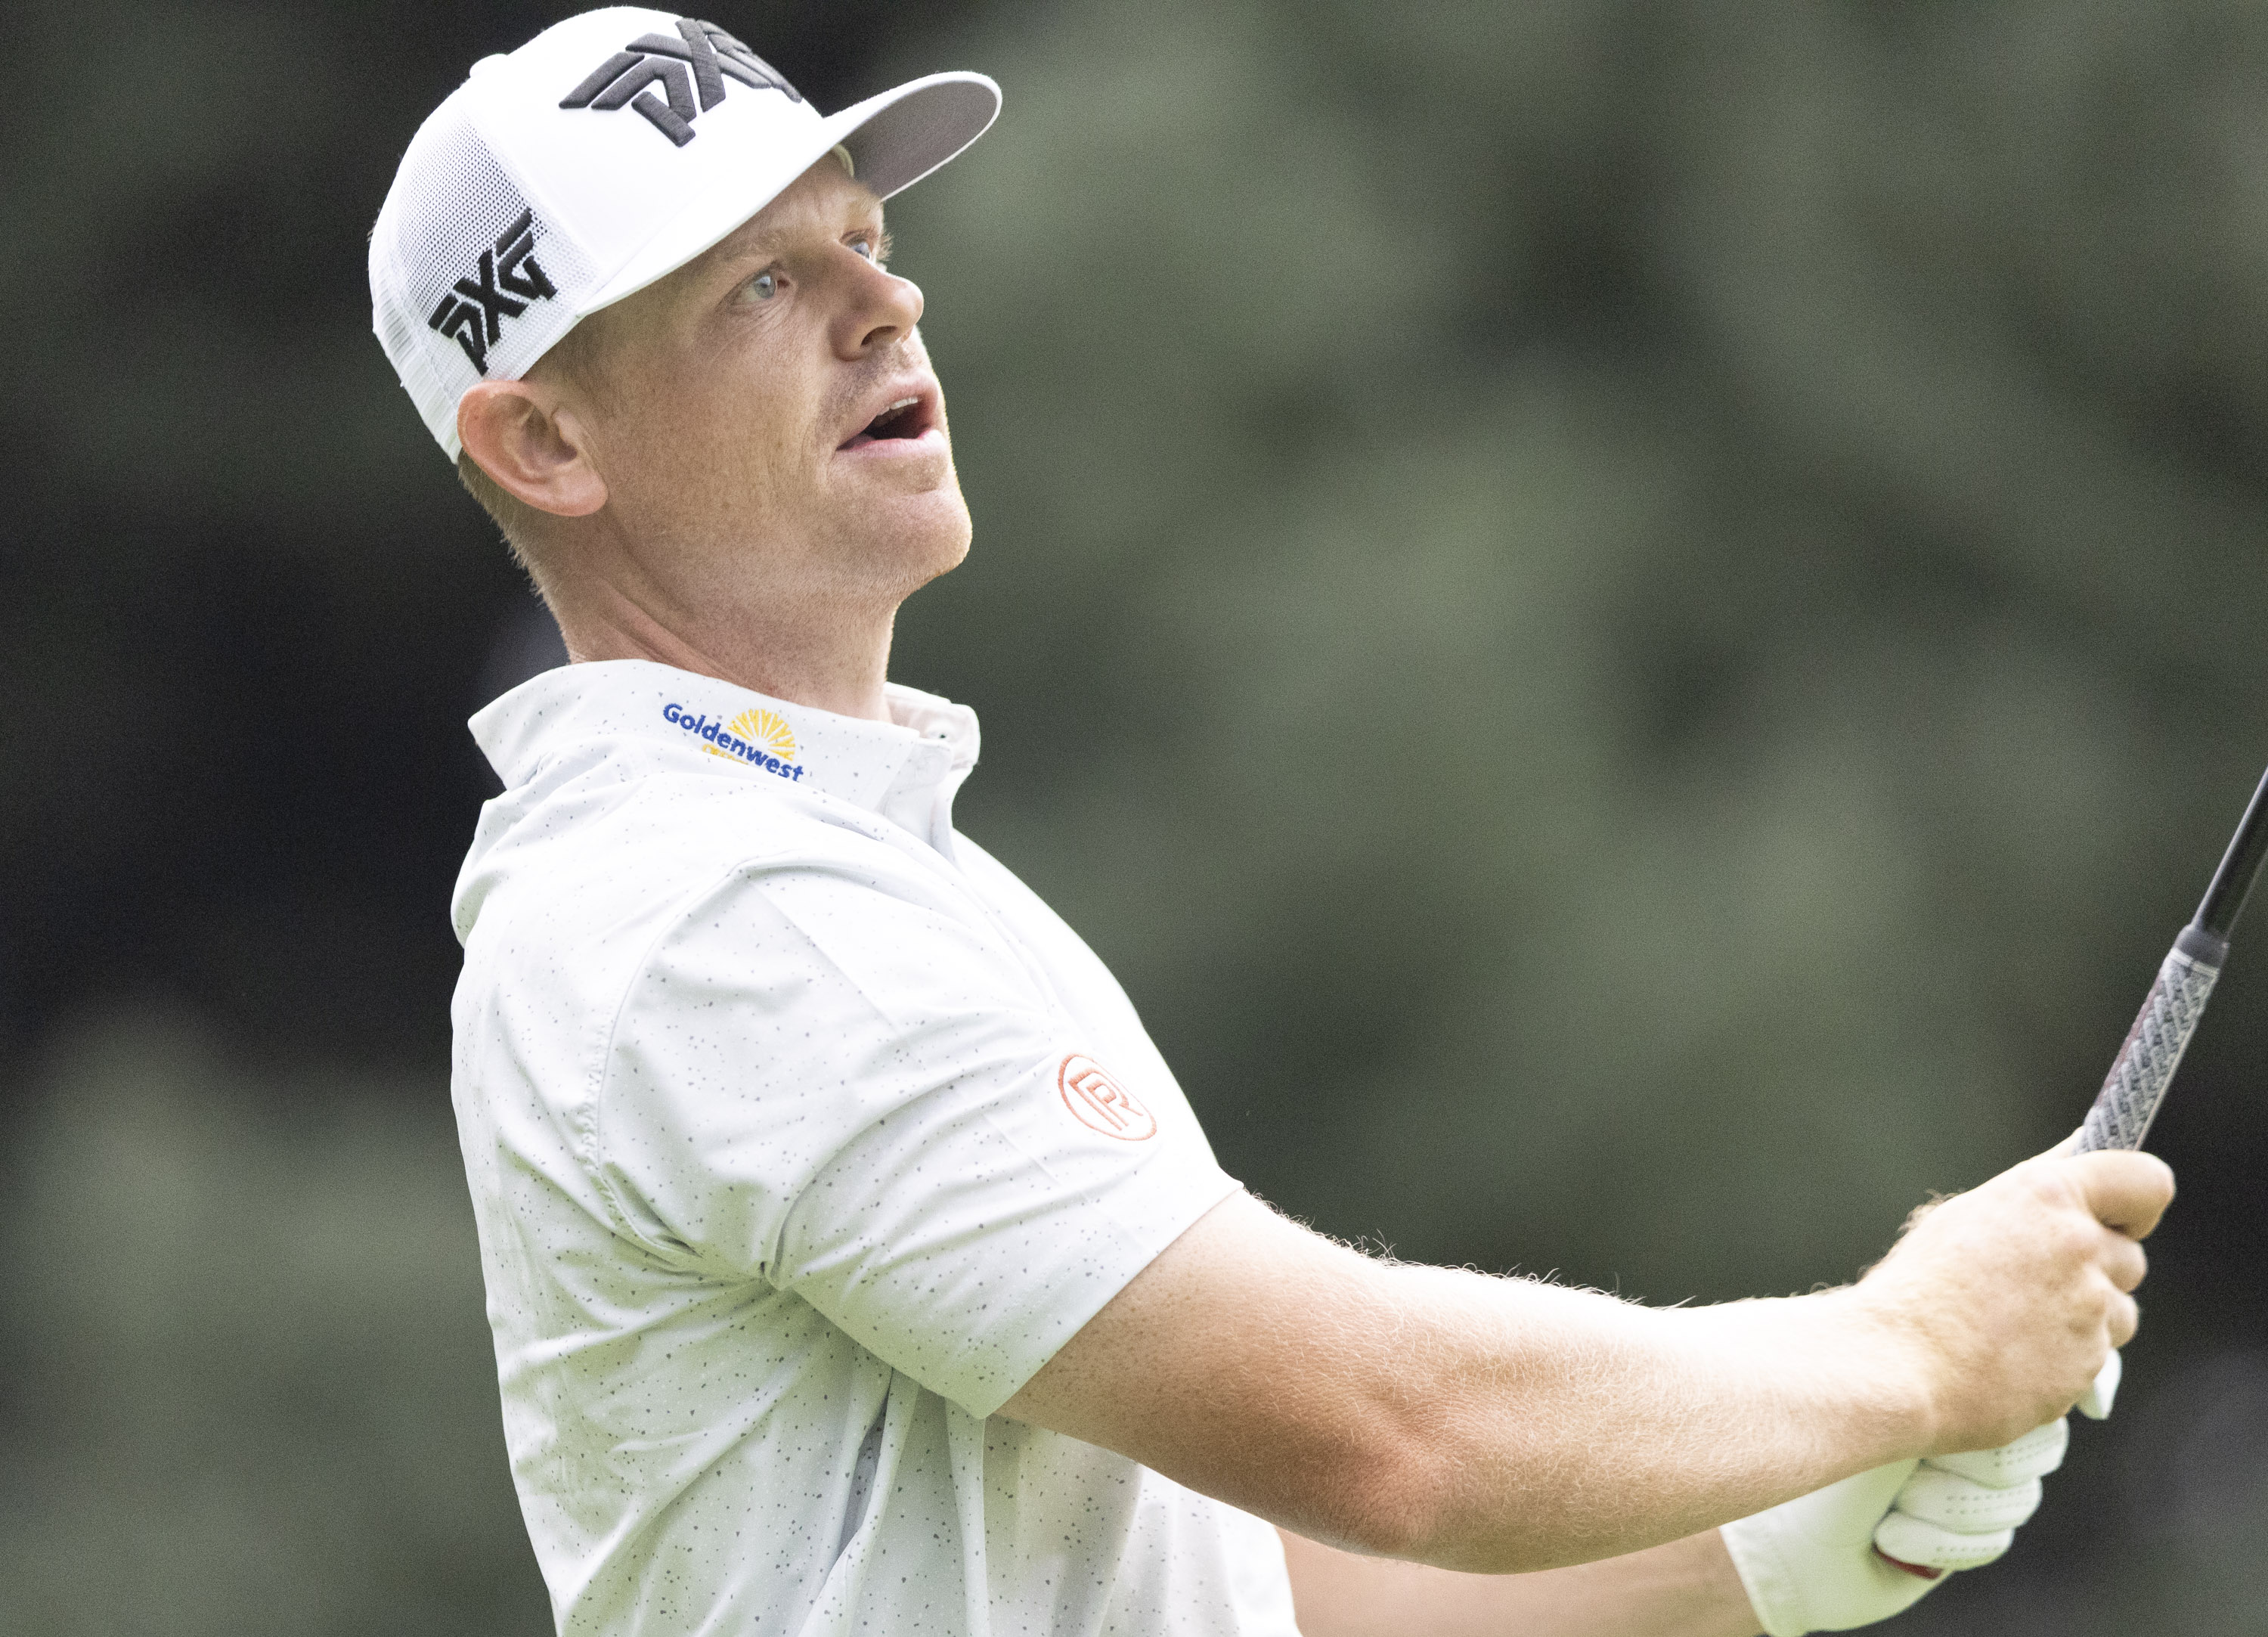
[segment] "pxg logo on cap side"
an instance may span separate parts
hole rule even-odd
[[[495,240],[493,248],[480,251],[475,275],[458,278],[429,319],[429,328],[456,341],[475,369],[485,377],[489,346],[500,339],[502,318],[519,316],[532,302],[556,296],[557,291],[534,256],[534,223],[532,209],[525,211]]]
[[[652,33],[631,41],[583,80],[559,104],[560,108],[615,111],[628,105],[681,148],[694,139],[693,119],[723,101],[727,77],[755,90],[778,90],[792,102],[803,102],[800,93],[744,44],[716,26],[688,18],[676,22],[679,39]],[[648,86],[660,85],[667,104],[656,100]]]

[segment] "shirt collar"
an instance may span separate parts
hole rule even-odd
[[[771,697],[727,682],[643,660],[576,663],[547,671],[499,697],[469,719],[471,733],[509,791],[532,780],[543,765],[578,746],[629,749],[645,758],[838,799],[894,822],[951,857],[952,800],[977,761],[979,736],[976,714],[966,706],[894,682],[885,689],[891,723],[850,718]]]

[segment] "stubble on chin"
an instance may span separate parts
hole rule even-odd
[[[895,604],[961,563],[968,554],[972,533],[971,519],[949,461],[939,482],[924,491],[854,501],[814,540],[817,576],[833,581],[840,593],[860,601]]]

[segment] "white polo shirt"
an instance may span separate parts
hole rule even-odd
[[[453,1095],[482,1251],[509,1450],[527,1523],[562,1633],[1009,1637],[1294,1637],[1286,1574],[1272,1528],[1106,1450],[993,1416],[995,1411],[1155,1255],[1238,1185],[1219,1169],[1182,1092],[1107,969],[1034,894],[951,827],[951,798],[976,760],[975,717],[945,700],[894,687],[894,725],[845,719],[652,663],[608,661],[547,672],[479,712],[471,726],[507,788],[485,807],[453,905],[466,961],[455,999]]]

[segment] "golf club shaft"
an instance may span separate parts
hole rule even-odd
[[[2191,923],[2183,929],[2166,959],[2083,1124],[2077,1147],[2080,1152],[2140,1147],[2181,1060],[2227,957],[2229,936],[2268,851],[2268,777],[2264,777]]]

